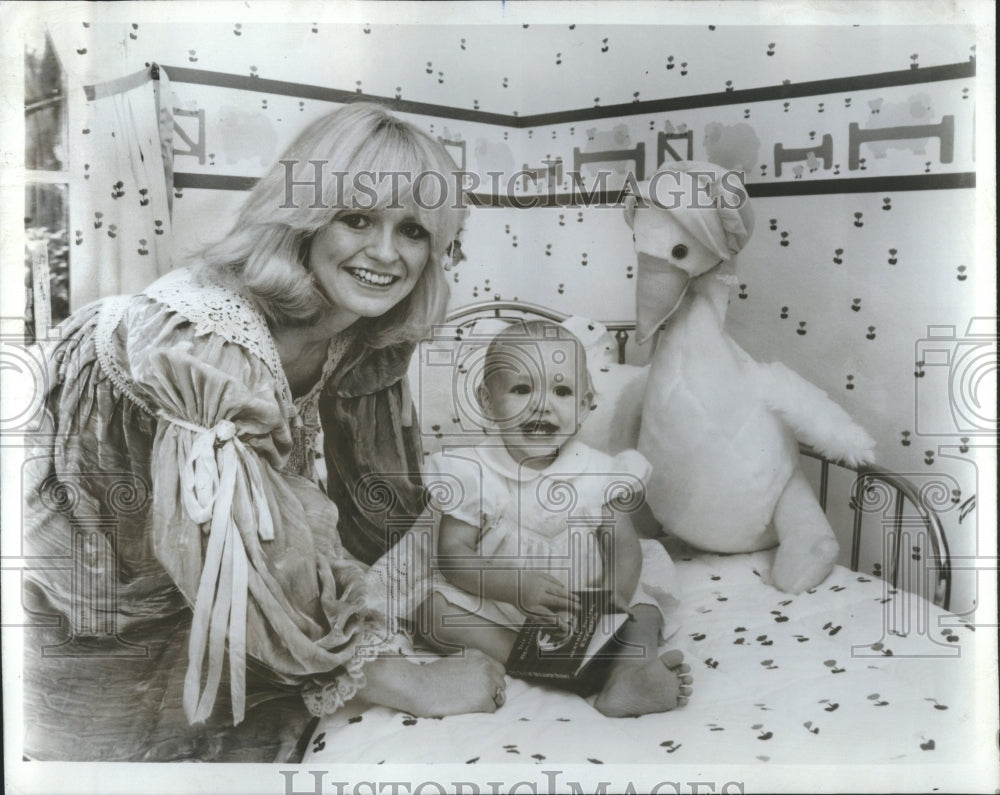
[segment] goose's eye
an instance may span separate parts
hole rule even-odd
[[[686,245],[682,244],[679,244],[674,246],[671,252],[672,256],[676,259],[682,259],[686,257],[688,253],[688,249]]]

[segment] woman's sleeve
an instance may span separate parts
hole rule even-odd
[[[362,661],[373,655],[383,628],[381,616],[366,606],[364,569],[344,552],[337,534],[338,509],[311,481],[279,471],[291,448],[289,420],[273,375],[260,360],[214,334],[198,334],[183,322],[165,323],[155,319],[130,334],[126,357],[136,389],[158,415],[150,462],[152,498],[151,529],[155,553],[194,610],[183,704],[191,722],[204,721],[212,712],[227,657],[233,718],[238,724],[244,715],[246,655],[262,661],[282,683],[297,683],[338,673],[338,695],[349,697],[363,684]]]

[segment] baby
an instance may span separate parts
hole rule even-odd
[[[608,503],[611,485],[631,474],[634,484],[649,477],[649,463],[634,449],[612,457],[584,445],[574,438],[594,399],[582,344],[565,328],[545,320],[515,324],[499,333],[487,348],[477,397],[485,415],[500,433],[475,447],[448,450],[430,457],[425,474],[428,487],[441,486],[458,495],[443,506],[437,546],[439,570],[433,575],[430,596],[421,604],[421,636],[436,650],[449,653],[465,647],[476,648],[503,663],[509,658],[520,626],[528,617],[565,632],[578,602],[573,589],[602,588],[613,593],[618,608],[631,614],[615,638],[619,646],[593,705],[606,716],[631,716],[668,710],[687,703],[693,680],[679,650],[658,656],[659,643],[675,628],[672,624],[674,565],[657,541],[640,541],[626,513],[613,513]]]

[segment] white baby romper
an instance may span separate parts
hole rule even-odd
[[[432,496],[431,508],[481,529],[477,553],[492,557],[510,557],[512,568],[541,568],[560,578],[570,589],[600,586],[603,567],[596,531],[622,513],[637,510],[650,469],[648,461],[634,449],[611,456],[575,440],[568,440],[551,466],[538,470],[515,461],[500,440],[487,440],[475,447],[447,449],[428,458],[423,478]],[[642,571],[630,606],[649,604],[656,606],[662,615],[661,633],[664,640],[676,631],[676,573],[671,558],[656,540],[641,539]],[[452,586],[441,572],[434,572],[431,588],[455,606],[503,626],[519,627],[527,616],[513,604],[487,599]]]

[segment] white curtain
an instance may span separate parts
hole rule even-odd
[[[71,250],[70,305],[73,310],[103,296],[136,293],[171,269],[172,240],[171,227],[173,125],[172,98],[166,73],[154,68],[85,89],[88,97],[86,127],[71,132],[74,180],[71,186]]]

